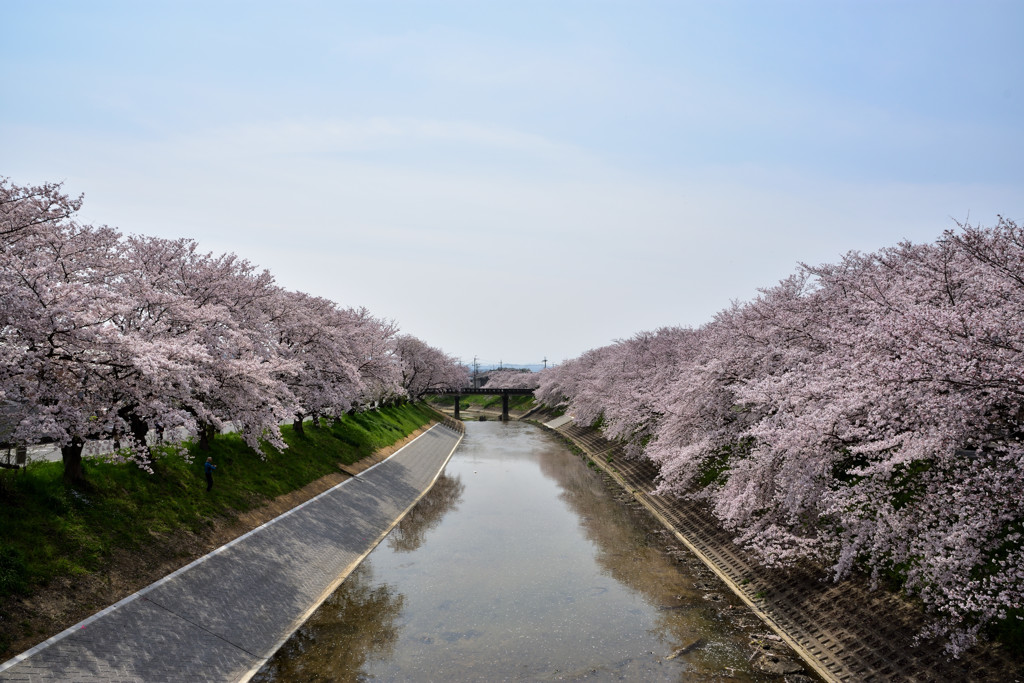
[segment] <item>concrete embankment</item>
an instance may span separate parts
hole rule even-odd
[[[382,462],[335,487],[0,666],[0,681],[123,681],[248,680],[431,487],[463,436],[458,427],[436,425]]]
[[[540,415],[530,416],[574,443],[661,521],[679,547],[681,562],[687,549],[707,566],[826,681],[1013,681],[1022,679],[1021,661],[991,644],[982,645],[954,661],[946,655],[940,642],[915,638],[927,624],[927,617],[916,605],[883,590],[871,590],[864,580],[829,581],[823,568],[804,565],[785,570],[767,570],[733,541],[733,537],[717,523],[712,514],[699,503],[654,495],[657,471],[649,461],[626,459],[620,447],[602,437],[597,431],[575,424],[571,419]]]

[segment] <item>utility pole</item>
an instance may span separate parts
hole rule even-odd
[[[547,367],[547,360],[546,355],[543,360],[544,368],[545,370]]]

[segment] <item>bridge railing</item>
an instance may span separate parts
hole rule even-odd
[[[498,395],[502,394],[517,395],[530,395],[534,393],[535,389],[515,388],[497,388],[485,387],[479,388],[467,387],[456,389],[434,389],[426,391],[425,394],[442,395],[458,395],[489,394]]]

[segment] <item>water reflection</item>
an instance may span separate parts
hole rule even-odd
[[[390,533],[387,538],[388,547],[397,552],[413,552],[421,546],[428,531],[436,527],[447,513],[456,509],[465,489],[460,477],[442,473],[430,490]]]
[[[257,680],[653,680],[781,680],[749,668],[749,636],[756,623],[732,595],[718,591],[710,574],[697,564],[681,563],[665,552],[669,541],[645,514],[632,509],[617,497],[626,498],[552,436],[528,424],[468,423],[467,436],[434,488],[327,603],[274,658]]]
[[[257,681],[307,681],[311,683],[358,680],[358,674],[371,658],[385,658],[392,655],[399,632],[397,622],[405,599],[386,583],[376,583],[370,563],[363,562],[338,588],[253,679]]]
[[[561,489],[559,497],[577,516],[581,530],[593,544],[595,561],[618,583],[639,593],[649,605],[655,608],[653,626],[648,630],[669,652],[667,658],[694,662],[696,670],[723,670],[738,675],[734,653],[723,647],[719,637],[732,630],[733,646],[743,639],[743,628],[756,625],[753,618],[741,619],[737,628],[722,617],[723,611],[746,612],[740,600],[730,593],[718,590],[710,571],[697,561],[684,570],[670,551],[678,551],[676,544],[648,514],[632,501],[631,497],[594,470],[583,466],[579,458],[550,457],[539,460],[540,470],[555,481]]]

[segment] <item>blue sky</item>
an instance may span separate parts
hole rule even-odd
[[[850,249],[869,251],[904,240],[931,241],[958,219],[992,225],[998,214],[1024,221],[1024,46],[1024,2],[642,2],[58,2],[1,0],[0,172],[18,184],[61,179],[71,193],[86,193],[85,219],[135,233],[194,237],[212,252],[232,251],[270,270],[281,284],[394,318],[403,329],[461,358],[510,363],[557,362],[645,329],[674,324],[700,325],[735,299],[745,300],[794,271],[797,263],[833,261]]]

